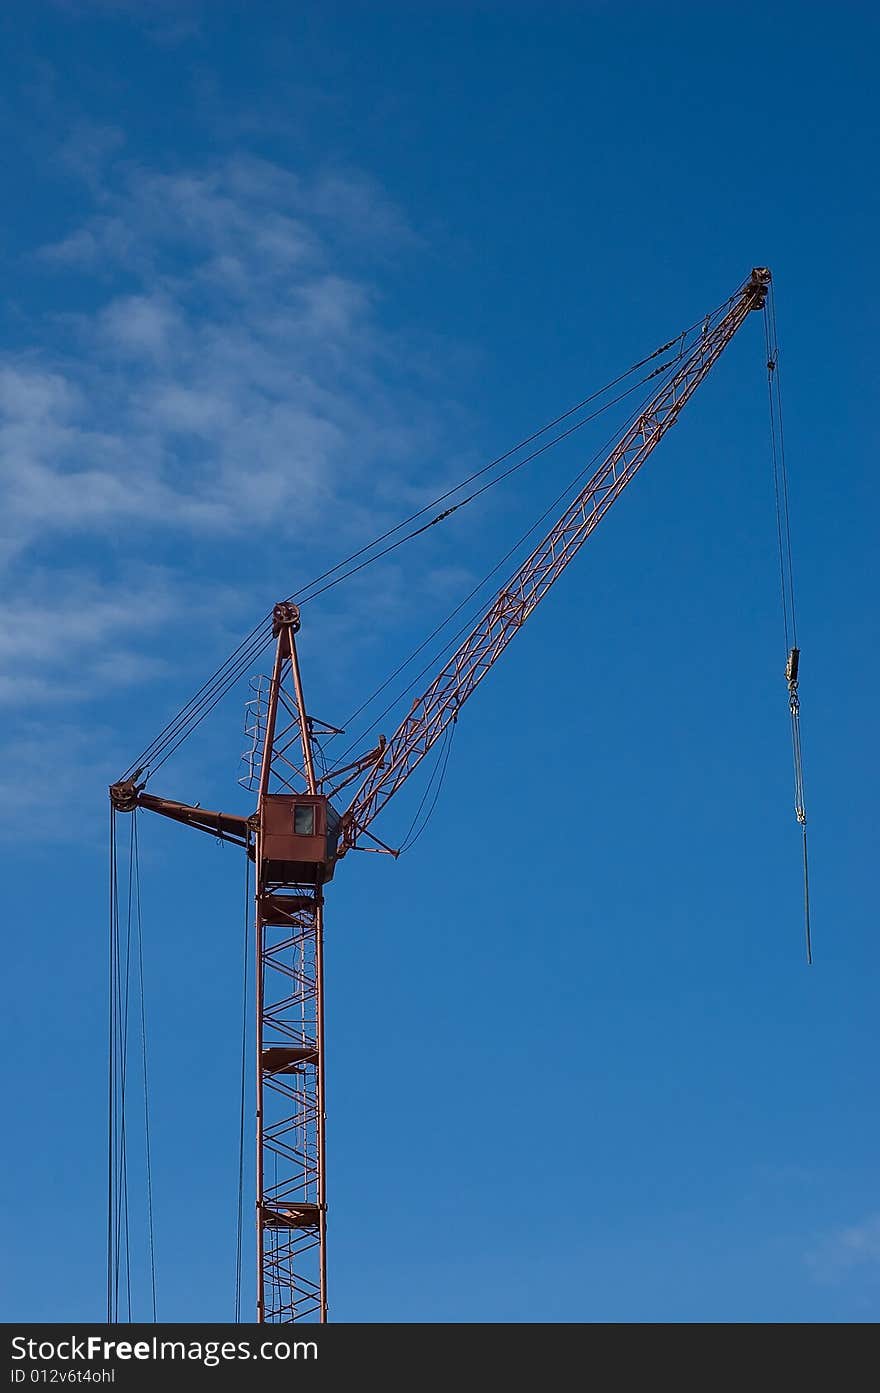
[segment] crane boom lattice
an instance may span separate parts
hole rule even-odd
[[[750,312],[763,306],[770,277],[765,268],[757,268],[727,311],[714,326],[708,326],[667,384],[662,386],[597,469],[590,480],[496,597],[489,609],[430,684],[387,743],[381,763],[373,767],[356,794],[344,819],[344,846],[352,845],[422,760],[461,707],[656,447]]]

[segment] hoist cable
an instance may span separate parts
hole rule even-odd
[[[788,473],[785,455],[781,392],[779,376],[779,352],[772,285],[763,310],[764,320],[769,418],[770,454],[773,479],[781,602],[786,653],[785,677],[788,685],[796,818],[802,829],[805,942],[807,963],[812,964],[812,956],[806,812],[800,722],[799,673],[800,652],[797,635],[795,591],[792,555]]]
[[[523,449],[588,405],[597,400],[649,362],[683,343],[687,335],[726,308],[737,296],[733,296],[706,316],[694,322],[601,387],[480,468],[400,522],[342,561],[333,566],[288,598],[289,602],[296,600],[321,582],[410,524]]]
[[[135,892],[136,902],[136,936],[140,1015],[140,1029],[143,1085],[146,1195],[147,1201],[148,1251],[150,1274],[152,1321],[157,1322],[157,1304],[151,1142],[147,1037],[143,950],[143,937],[138,836],[138,810],[134,809],[132,816]]]
[[[182,742],[235,683],[247,668],[271,641],[270,613],[241,642],[225,661],[166,725],[127,770],[124,777],[131,777],[136,771],[155,770]],[[597,400],[644,365],[680,344],[680,357],[686,338],[699,324],[707,322],[732,303],[733,296],[703,319],[691,325],[588,396],[430,502],[309,582],[291,600],[303,595],[302,603],[329,588],[315,589],[321,582],[345,569],[432,509],[511,457],[587,405]],[[407,540],[419,535],[441,517],[414,531]],[[347,571],[332,584],[337,584],[355,572]],[[388,553],[380,553],[362,564],[367,565]],[[464,503],[459,503],[444,515],[449,515]],[[615,404],[609,401],[602,411]],[[485,488],[472,495],[478,496]]]
[[[243,983],[241,1045],[239,1144],[237,1210],[235,1284],[235,1320],[238,1324],[241,1320],[244,1176],[247,1045],[248,985],[250,954],[249,922],[250,918],[250,856],[245,855],[245,876],[243,962],[242,978]]]
[[[588,396],[565,411],[411,515],[288,597],[288,602],[306,603],[331,587],[314,588],[323,580],[345,567],[464,488],[524,449],[576,413],[600,398],[648,363],[679,345],[678,359],[682,357],[687,336],[726,309],[737,296],[733,296],[707,315],[692,324]],[[395,548],[403,541],[412,539],[474,500],[590,421],[595,419],[644,384],[667,370],[670,365],[666,364],[657,368],[585,418],[470,495],[394,544]],[[359,566],[345,572],[334,585],[363,568]],[[363,565],[368,565],[384,556],[392,547],[369,559]]]
[[[128,1027],[129,1023],[131,947],[133,912],[134,845],[134,820],[132,819],[129,842],[125,955],[123,961],[117,937],[117,995],[119,1086],[118,1098],[119,1130],[117,1169],[116,1292],[116,1320],[119,1315],[119,1287],[121,1276],[123,1250],[125,1257],[125,1287],[127,1316],[131,1320],[131,1272],[127,1118],[126,1101],[128,1070]]]
[[[123,996],[121,970],[121,936],[122,930],[119,905],[118,845],[114,825],[112,878],[115,886],[115,911],[111,928],[111,1006],[110,1043],[111,1080],[110,1177],[111,1194],[110,1207],[112,1219],[110,1239],[110,1320],[116,1322],[119,1317],[119,1291],[122,1269],[122,1239],[126,1230],[125,1219],[126,1189],[122,1182],[126,1161],[126,1149],[124,1100],[125,1055],[122,1008]]]
[[[811,965],[813,960],[812,955],[810,911],[807,835],[806,823],[802,827],[803,863],[804,893],[804,918],[807,962]]]
[[[580,429],[658,375],[668,370],[668,364],[648,374],[597,410],[568,428],[449,509],[393,541],[387,546],[346,570],[339,570],[346,562],[340,563],[324,575],[336,575],[316,589],[317,581],[311,582],[287,602],[294,600],[301,606],[323,594],[435,526]],[[220,678],[186,717],[159,742],[149,758],[152,772],[156,771],[197,727],[226,693],[240,679],[250,662],[261,653],[271,640],[271,634],[257,631],[258,637],[241,659]],[[351,559],[376,546],[375,542],[354,555]],[[510,451],[499,459],[507,459],[514,451]]]
[[[411,540],[444,519],[494,484],[488,484],[471,496],[378,554],[372,556],[319,590],[315,589],[319,582],[337,573],[479,477],[509,458],[586,405],[606,394],[609,390],[648,362],[679,344],[681,356],[686,338],[701,321],[697,321],[599,389],[470,476],[314,579],[288,599],[304,603],[381,558],[405,540]],[[127,776],[149,764],[154,771],[182,742],[235,683],[250,664],[270,642],[269,615],[249,634],[215,674],[200,689],[129,768]],[[594,416],[616,404],[612,401],[605,404]],[[706,317],[707,321],[720,311],[715,309]],[[528,458],[534,458],[543,451],[538,451]]]
[[[604,394],[640,367],[681,341],[687,330],[592,394],[416,512],[309,582],[286,600],[304,605],[434,527],[587,424],[666,369],[668,365],[656,369],[593,412],[448,509],[354,565],[350,565],[412,522],[539,438],[552,428]],[[202,686],[189,703],[130,767],[128,773],[148,764],[154,773],[202,721],[271,641],[270,614],[245,639],[211,679]]]
[[[116,938],[116,950],[114,964],[115,980],[114,993],[115,1013],[114,1026],[115,1042],[114,1049],[116,1068],[114,1081],[115,1095],[116,1129],[114,1139],[114,1191],[115,1203],[113,1320],[117,1322],[119,1313],[119,1287],[121,1267],[121,1247],[123,1190],[121,1182],[121,1166],[125,1151],[124,1114],[124,1050],[122,1044],[122,1032],[121,1005],[122,999],[121,976],[121,921]]]
[[[420,535],[458,511],[579,430],[631,394],[647,382],[667,370],[668,364],[648,374],[597,410],[563,431],[511,466],[496,478],[491,480],[453,506],[428,522],[401,537],[379,552],[354,566],[323,586],[295,598],[300,606],[304,605]]]
[[[180,747],[231,688],[237,684],[248,669],[266,649],[272,641],[273,636],[270,629],[244,657],[239,666],[224,678],[223,682],[204,698],[194,713],[163,744],[149,762],[149,773],[155,773],[168,758]]]
[[[574,478],[550,503],[544,511],[457,605],[390,675],[360,705],[342,725],[346,730],[373,702],[447,626],[487,584],[538,528],[561,502],[570,496],[618,437],[616,432],[591,457]],[[389,714],[420,680],[433,670],[441,658],[469,631],[480,616],[477,612],[464,623],[415,676],[383,709],[367,727],[350,743],[338,758],[343,764],[346,758],[379,723],[385,716]],[[623,429],[628,429],[641,413],[645,404],[643,400],[630,416]]]
[[[687,336],[700,324],[704,330],[711,320],[726,308],[735,297],[731,297],[724,304],[685,330],[587,398],[484,467],[398,525],[306,585],[292,597],[301,605],[339,584],[441,521],[561,441],[654,378],[671,371],[684,355]],[[348,570],[343,570],[348,564],[406,525],[406,521],[416,518],[464,487],[467,483],[516,453],[526,444],[537,439],[548,430],[606,392],[647,362],[677,345],[680,349],[677,358],[652,371],[582,421],[576,423],[486,484],[467,498]],[[153,772],[171,756],[239,679],[247,666],[271,641],[271,635],[257,628],[255,645],[248,649],[232,669],[227,661],[225,675],[221,675],[214,685],[205,684],[205,694],[188,715],[178,718],[180,723],[158,744],[151,757],[151,768]],[[316,589],[319,580],[335,574],[334,579]],[[637,410],[629,421],[638,416]]]
[[[202,698],[227,675],[233,664],[237,666],[243,661],[246,666],[251,660],[250,654],[253,647],[261,638],[271,637],[271,613],[263,618],[239,644],[211,677],[206,680],[194,695],[162,729],[154,739],[129,767],[123,777],[128,778],[138,770],[143,771],[159,748],[175,733],[198,706]]]
[[[147,749],[130,765],[124,777],[130,777],[137,773],[154,772],[200,722],[201,717],[194,719],[201,711],[205,715],[222,697],[264,650],[273,639],[269,615],[239,646],[212,678],[205,683],[190,701],[165,728]]]
[[[452,721],[447,727],[444,736],[444,742],[436,761],[409,829],[404,838],[398,855],[410,850],[420,838],[429,823],[437,804],[445,779],[457,718],[454,717]],[[436,777],[436,785],[431,803],[422,823],[414,834],[414,829],[433,786]]]
[[[539,429],[523,439],[397,524],[321,574],[287,598],[289,602],[305,603],[324,591],[313,590],[316,586],[421,517],[530,445],[555,427],[598,399],[648,363],[684,342],[687,336],[705,322],[705,317],[690,325],[583,399],[552,419]],[[414,537],[471,501],[548,448],[548,444],[499,477],[410,535]],[[625,393],[606,404],[586,420],[591,420],[624,398]],[[728,306],[734,296],[709,314],[711,318]],[[646,381],[663,369],[659,369],[641,381]],[[566,431],[550,444],[565,438]],[[637,383],[626,392],[636,389],[642,383]],[[365,564],[378,560],[378,555]],[[354,572],[347,572],[343,579]]]
[[[128,1059],[131,1012],[139,1016],[140,1051],[144,1093],[144,1146],[147,1236],[152,1318],[155,1323],[157,1312],[148,1055],[143,948],[143,920],[141,900],[137,815],[133,813],[130,829],[124,937],[120,908],[119,865],[120,858],[116,811],[111,808],[108,1047],[107,1276],[107,1323],[132,1318],[132,1257],[131,1188],[129,1172],[131,1081]]]
[[[114,1265],[113,1259],[114,1215],[115,1115],[114,1107],[115,1093],[115,979],[116,943],[118,928],[118,878],[116,848],[116,812],[111,803],[109,838],[109,935],[108,951],[109,963],[108,988],[108,1164],[107,1183],[107,1324],[112,1323],[113,1313]]]
[[[776,365],[772,375],[775,390],[779,439],[779,456],[781,471],[783,520],[785,532],[786,563],[788,580],[788,594],[792,625],[792,645],[796,647],[798,643],[792,553],[789,496],[788,471],[786,461],[778,343],[776,324],[775,292],[771,281],[769,296],[769,315],[772,326],[772,335]]]
[[[690,328],[661,346],[610,381],[483,466],[394,526],[327,570],[289,597],[288,602],[296,601],[304,603],[300,598],[321,582],[359,558],[448,499],[540,438],[556,426],[599,398],[647,363],[675,346]],[[446,513],[426,525],[431,526],[464,504],[460,503]],[[599,410],[604,410],[615,403],[611,402]],[[413,536],[426,529],[418,529]]]
[[[770,448],[774,493],[775,515],[781,600],[786,652],[790,649],[789,616],[789,594],[785,562],[786,552],[781,481],[780,477],[781,465],[777,442],[776,419],[776,405],[774,396],[773,375],[778,366],[771,336],[769,318],[765,308],[764,320],[768,391],[768,404],[770,428]]]

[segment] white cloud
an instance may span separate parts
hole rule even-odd
[[[0,618],[0,701],[17,754],[38,746],[37,708],[56,722],[80,702],[83,726],[64,757],[84,785],[92,780],[90,727],[107,720],[102,694],[140,686],[175,666],[174,694],[197,682],[265,606],[265,575],[282,575],[289,590],[436,490],[426,462],[440,429],[418,400],[422,366],[432,356],[379,327],[376,290],[363,269],[368,254],[381,261],[414,239],[400,215],[368,180],[347,172],[304,178],[268,161],[237,156],[200,169],[162,171],[127,162],[120,132],[86,125],[75,129],[61,156],[94,200],[91,216],[37,256],[45,276],[55,277],[56,316],[37,320],[27,349],[0,353],[0,568],[10,600]],[[343,613],[324,614],[324,630],[346,634],[346,652],[455,583],[458,571],[427,568],[416,581],[387,565],[374,574],[368,598],[355,583]],[[32,786],[39,787],[43,762],[32,769]]]
[[[178,578],[160,569],[143,569],[125,585],[117,582],[110,585],[76,571],[44,572],[24,580],[0,610],[0,705],[52,703],[92,697],[103,691],[141,680],[163,669],[157,657],[142,654],[137,647],[144,637],[178,622],[183,608]],[[200,615],[197,599],[187,592],[186,613],[195,619]],[[209,609],[206,596],[202,608]]]
[[[0,368],[0,410],[4,423],[4,429],[11,430],[25,426],[39,426],[46,421],[67,421],[80,403],[79,394],[63,376],[55,372],[27,369],[26,359],[21,367],[7,366]]]
[[[99,316],[97,322],[97,331],[106,341],[110,349],[116,349],[133,357],[161,358],[169,352],[174,336],[183,332],[185,327],[180,311],[164,296],[133,295],[120,297],[110,302]]]
[[[97,189],[95,216],[42,254],[49,264],[85,276],[100,299],[92,312],[59,318],[51,346],[0,362],[0,464],[9,490],[0,523],[0,545],[6,558],[53,533],[87,533],[137,519],[141,527],[222,533],[243,532],[271,512],[307,524],[343,493],[361,490],[368,500],[381,461],[384,473],[399,471],[416,436],[382,386],[383,369],[393,351],[372,318],[373,289],[337,267],[338,246],[365,224],[391,238],[404,235],[402,222],[365,181],[337,176],[308,182],[266,161],[239,157],[206,171],[166,173],[125,165]]]

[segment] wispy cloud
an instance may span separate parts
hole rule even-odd
[[[159,44],[176,45],[200,33],[204,10],[203,0],[51,0],[57,9],[76,18],[97,16],[115,19],[122,17],[138,22],[147,36]]]
[[[371,464],[400,465],[417,438],[382,387],[382,369],[392,351],[371,316],[373,293],[368,283],[341,272],[333,260],[337,241],[373,223],[378,235],[402,237],[402,223],[364,182],[335,175],[306,183],[267,161],[237,157],[210,171],[167,174],[132,166],[99,191],[95,216],[40,253],[47,265],[86,277],[99,294],[94,310],[57,321],[52,347],[0,360],[0,465],[7,482],[9,504],[0,520],[0,547],[7,558],[49,533],[87,531],[137,520],[141,527],[240,533],[271,512],[306,524],[345,491],[370,491]],[[85,139],[89,158],[100,142],[91,130]]]
[[[372,270],[417,241],[400,213],[369,180],[347,170],[304,175],[251,155],[231,155],[200,168],[154,169],[128,159],[120,131],[83,122],[67,139],[58,159],[89,195],[92,211],[58,240],[33,252],[45,276],[55,279],[57,312],[33,321],[27,345],[0,353],[0,567],[10,599],[0,622],[0,704],[29,722],[38,706],[94,702],[108,689],[147,683],[165,670],[164,652],[181,618],[219,634],[249,627],[257,589],[252,567],[257,538],[262,565],[281,569],[290,587],[433,491],[425,459],[441,433],[419,399],[419,349],[382,330]],[[372,632],[430,594],[447,593],[461,574],[442,566],[413,585],[391,565],[370,605]],[[356,632],[357,619],[339,615],[337,625]],[[226,620],[217,619],[220,594],[226,598]],[[350,597],[353,616],[361,603],[357,586]],[[184,660],[192,661],[198,645],[187,643]]]
[[[142,647],[145,639],[163,632],[168,638],[182,621],[192,628],[208,620],[217,607],[218,592],[208,595],[165,568],[137,566],[124,583],[117,579],[110,584],[80,570],[43,570],[22,578],[0,611],[0,706],[54,705],[88,698],[156,676],[167,668],[157,654],[146,654]]]
[[[857,1223],[838,1229],[822,1238],[806,1255],[806,1261],[816,1280],[823,1282],[836,1283],[858,1271],[869,1274],[876,1279],[880,1278],[880,1214],[872,1214]]]

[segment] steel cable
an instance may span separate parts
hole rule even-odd
[[[124,942],[120,912],[119,877],[119,846],[115,810],[111,812],[110,837],[110,929],[109,940],[107,1250],[107,1323],[132,1318],[132,1254],[131,1189],[129,1170],[129,1122],[131,1083],[128,1055],[131,1011],[139,1017],[140,1050],[144,1100],[144,1148],[147,1246],[152,1318],[157,1319],[156,1275],[148,1053],[143,945],[143,920],[141,900],[137,813],[133,813],[130,829]]]
[[[785,454],[774,292],[771,284],[764,310],[764,320],[768,400],[770,456],[773,481],[781,604],[786,654],[786,677],[788,686],[796,818],[802,830],[805,946],[808,965],[812,963],[812,951],[806,813],[800,723],[799,674],[800,650],[798,646],[795,592],[792,553],[788,474]]]
[[[446,617],[342,724],[347,730],[353,721],[380,695],[443,630],[488,583],[511,558],[562,501],[571,495],[618,437],[616,431],[590,458],[578,473],[549,504],[542,513]],[[464,637],[481,615],[476,611],[432,657],[407,685],[401,689],[372,722],[345,749],[338,760],[342,764],[352,752],[400,702],[422,677],[427,675],[460,638]],[[628,429],[644,408],[646,398],[631,414],[623,429]]]
[[[557,425],[602,396],[644,365],[681,343],[703,320],[695,322],[600,388],[431,501],[309,582],[289,599],[305,604],[407,541],[415,538],[462,507],[551,446],[547,445],[469,497],[352,569],[346,569],[394,535],[532,443]],[[175,751],[238,680],[271,641],[271,614],[267,614],[256,626],[129,766],[124,778],[149,769],[152,773]],[[591,415],[592,420],[628,393],[624,393]],[[735,298],[731,298],[705,318],[712,318]],[[554,444],[579,427],[574,427],[560,435]],[[315,588],[333,576],[337,577],[330,584]]]
[[[157,1322],[157,1303],[151,1141],[147,1036],[143,951],[143,937],[138,838],[138,810],[134,809],[132,816],[135,894],[136,900],[136,930],[137,964],[140,1010],[140,1027],[143,1085],[146,1189],[152,1320]]]
[[[444,743],[440,750],[436,761],[409,829],[404,838],[400,848],[399,855],[408,852],[420,838],[430,821],[436,807],[444,783],[452,745],[452,741],[457,722],[454,718],[444,733]],[[439,775],[431,804],[418,830],[414,832],[417,823],[439,770]]]
[[[235,1289],[235,1320],[238,1324],[241,1320],[243,1220],[245,1125],[248,991],[250,951],[249,932],[250,908],[250,857],[245,855],[245,890],[242,981],[243,980],[240,1090],[239,1148],[237,1211]]]
[[[118,880],[116,828],[116,810],[110,806],[109,857],[109,893],[108,996],[108,1160],[107,1187],[107,1323],[113,1320],[114,1263],[114,1194],[115,1146],[115,1001],[116,944],[118,935]]]

